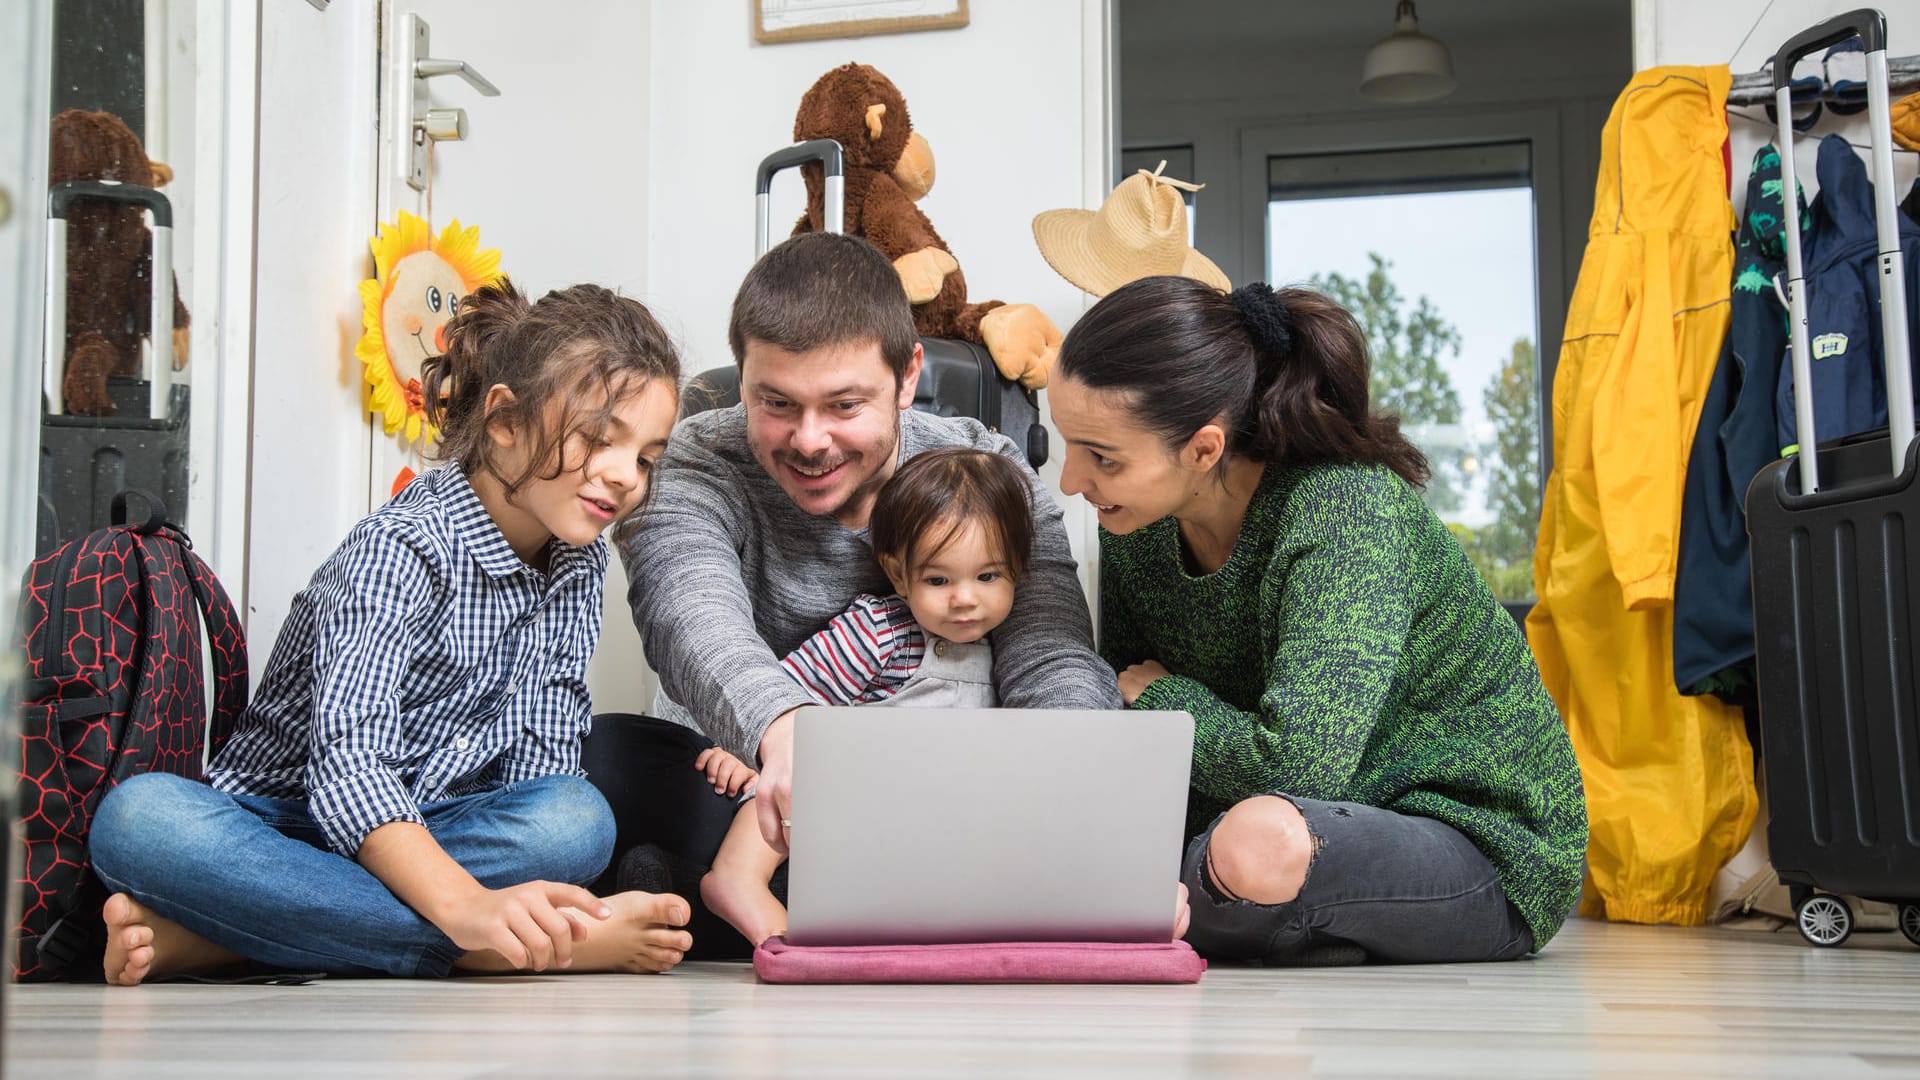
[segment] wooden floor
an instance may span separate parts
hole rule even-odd
[[[1591,1075],[1884,1076],[1920,1074],[1920,951],[1896,934],[1858,934],[1839,950],[1814,950],[1793,934],[1636,927],[1577,921],[1533,961],[1479,966],[1269,970],[1215,966],[1198,986],[783,987],[758,984],[746,965],[691,964],[665,977],[582,976],[426,982],[331,980],[303,987],[10,987],[6,1077],[268,1077],[405,1075],[410,1078],[665,1076],[1271,1076],[1292,1071],[1337,1076]]]

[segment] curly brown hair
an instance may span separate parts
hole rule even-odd
[[[469,476],[483,469],[500,482],[510,498],[533,478],[554,479],[585,464],[568,460],[568,447],[587,444],[610,424],[614,408],[656,381],[677,395],[682,364],[671,340],[643,304],[597,285],[584,284],[553,291],[532,303],[505,277],[464,298],[458,315],[446,325],[447,352],[424,363],[422,379],[427,418],[441,429],[437,458],[455,461]],[[517,477],[501,474],[487,427],[494,420],[505,420],[527,434],[533,450]],[[502,384],[512,393],[511,401],[486,409],[488,390]],[[549,404],[562,402],[557,421],[549,421]]]

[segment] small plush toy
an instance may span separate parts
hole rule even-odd
[[[1031,304],[968,303],[966,282],[955,257],[915,202],[932,188],[935,168],[929,143],[913,130],[903,95],[887,77],[868,65],[848,64],[826,73],[804,94],[793,129],[796,142],[830,137],[842,145],[845,163],[846,232],[865,238],[892,260],[914,307],[916,326],[921,336],[957,338],[986,346],[1002,374],[1032,389],[1046,385],[1062,336],[1045,314]],[[824,175],[819,165],[804,166],[809,208],[794,230],[795,235],[823,229]]]
[[[65,364],[62,398],[68,414],[104,417],[116,411],[107,391],[107,377],[137,377],[140,373],[140,342],[151,334],[151,236],[138,206],[81,199],[70,206],[67,215]],[[51,120],[49,183],[83,180],[112,181],[157,189],[173,179],[169,167],[149,160],[132,129],[111,113],[66,109]],[[189,314],[178,295],[176,280],[173,320],[173,363],[176,369],[186,365],[189,348]]]
[[[425,419],[421,374],[424,361],[445,351],[444,327],[457,313],[462,299],[482,286],[500,280],[500,251],[480,248],[477,227],[463,228],[456,218],[435,238],[426,222],[402,210],[395,224],[383,225],[369,244],[375,261],[375,277],[360,282],[364,332],[354,351],[363,364],[369,412],[382,417],[386,434],[402,433],[404,441],[434,442],[438,437],[438,430]]]

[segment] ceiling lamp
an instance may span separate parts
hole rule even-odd
[[[1436,99],[1451,93],[1457,86],[1448,49],[1439,41],[1420,33],[1413,0],[1398,0],[1393,33],[1372,46],[1364,60],[1360,90],[1363,95],[1383,102],[1408,103]]]

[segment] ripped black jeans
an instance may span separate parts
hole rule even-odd
[[[1231,898],[1207,877],[1208,846],[1220,817],[1188,844],[1181,875],[1189,890],[1192,919],[1187,941],[1204,955],[1220,959],[1295,964],[1474,962],[1517,959],[1534,950],[1529,926],[1508,899],[1492,864],[1464,835],[1442,822],[1354,803],[1320,801],[1281,795],[1300,811],[1315,844],[1305,883],[1296,899],[1271,906]]]

